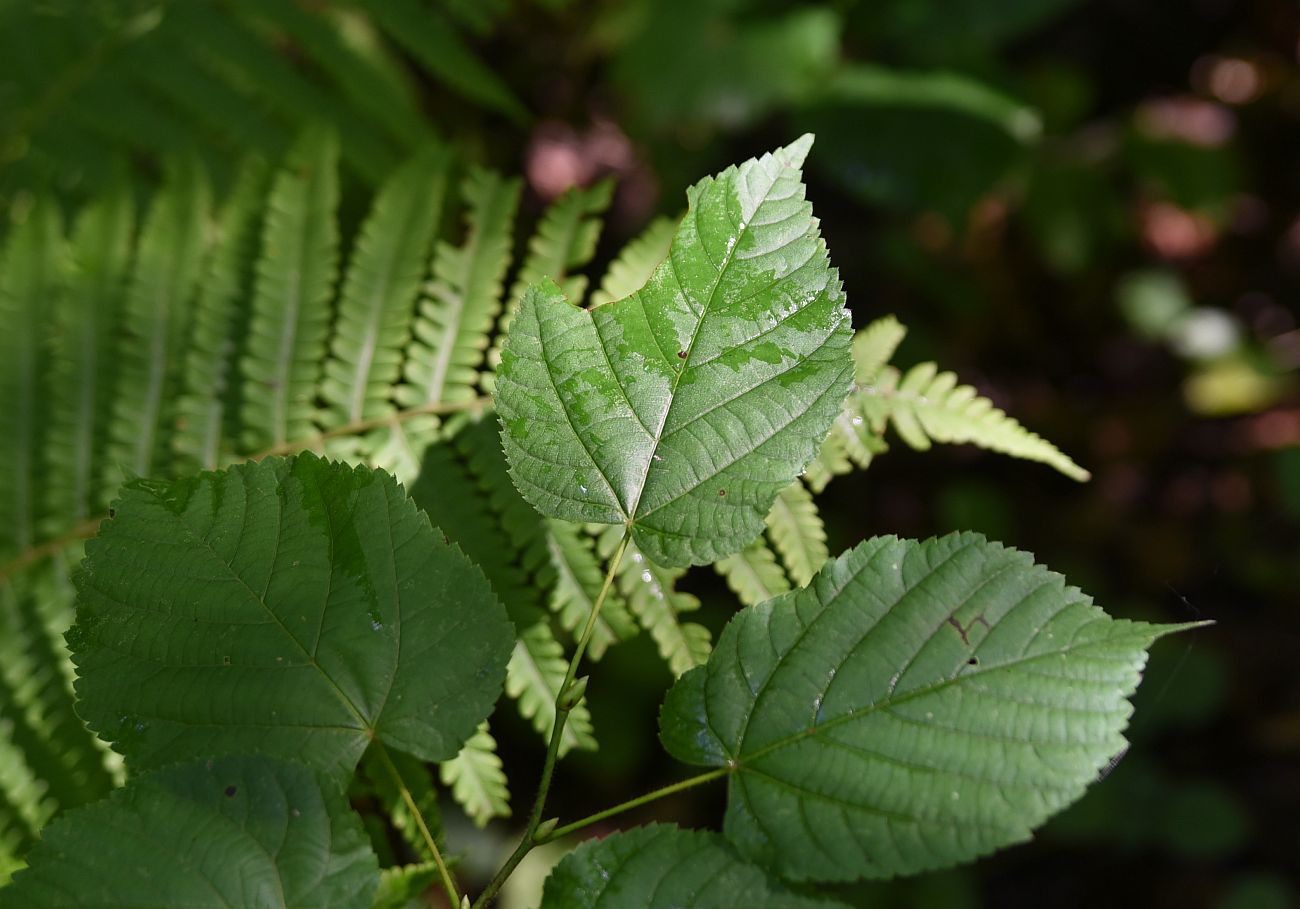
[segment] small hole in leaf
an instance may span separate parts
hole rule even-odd
[[[687,352],[684,350],[679,350],[677,353],[677,357],[681,359],[687,359]]]
[[[234,797],[237,793],[237,787],[233,785],[225,787],[224,793],[226,797]]]
[[[975,666],[979,664],[978,658],[972,655],[967,661],[968,665]]]
[[[718,492],[718,496],[721,497],[725,497],[726,493],[724,489],[719,489]]]

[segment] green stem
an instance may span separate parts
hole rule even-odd
[[[483,909],[490,904],[505,881],[528,853],[542,841],[536,835],[541,822],[558,755],[563,733],[569,714],[576,705],[571,693],[580,663],[594,631],[599,613],[612,587],[617,570],[630,540],[630,526],[625,532],[610,561],[606,575],[585,626],[579,638],[564,680],[557,693],[554,720],[537,792],[527,825],[517,847],[473,904],[472,909]]]
[[[663,787],[560,827],[535,840],[539,845],[556,840],[605,819],[625,812],[665,797],[726,776],[732,772],[732,767],[722,767]]]
[[[461,903],[454,881],[424,818],[399,771],[382,742],[375,738],[373,744],[377,753],[388,770],[399,790],[403,800],[416,823],[437,867],[452,907],[459,907]]]

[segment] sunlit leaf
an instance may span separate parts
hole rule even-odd
[[[567,520],[630,525],[636,545],[650,560],[667,565],[705,564],[736,551],[758,535],[771,502],[814,455],[847,392],[851,368],[849,322],[839,284],[803,191],[799,169],[812,141],[809,136],[788,147],[705,179],[688,192],[689,207],[666,259],[640,292],[587,312],[568,303],[554,285],[543,281],[525,294],[504,351],[496,398],[513,477],[526,498],[546,515]]]

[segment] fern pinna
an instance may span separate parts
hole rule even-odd
[[[598,733],[573,677],[578,651],[596,659],[640,632],[651,638],[697,718],[711,709],[694,686],[735,656],[731,625],[714,652],[709,630],[691,618],[700,601],[680,586],[691,565],[714,565],[745,606],[761,609],[786,598],[811,612],[846,609],[826,579],[881,570],[872,549],[832,558],[813,494],[885,450],[890,425],[911,447],[965,441],[1084,476],[1069,458],[928,364],[902,373],[890,364],[903,328],[887,317],[852,335],[841,291],[803,197],[796,166],[808,142],[744,166],[691,190],[688,221],[657,220],[613,261],[586,309],[587,275],[611,186],[573,190],[552,204],[516,258],[520,181],[460,163],[443,147],[426,147],[389,175],[350,238],[340,225],[340,140],[330,127],[309,128],[275,167],[250,158],[219,200],[199,159],[181,156],[169,166],[166,186],[138,213],[121,186],[79,208],[66,228],[61,207],[43,197],[15,208],[0,258],[0,388],[8,402],[0,421],[0,875],[16,871],[58,813],[106,796],[124,778],[121,758],[88,730],[74,709],[73,672],[63,635],[73,621],[68,570],[110,509],[111,492],[128,479],[133,502],[191,502],[199,487],[246,496],[295,480],[405,510],[403,494],[314,460],[271,458],[308,450],[393,474],[441,533],[422,542],[469,559],[516,629],[512,641],[490,645],[505,691],[557,756],[597,746]],[[442,874],[436,788],[444,785],[478,825],[510,813],[509,788],[487,719],[465,718],[452,738],[416,747],[394,726],[391,754],[355,734],[390,727],[359,705],[317,770],[327,776],[361,762],[348,792],[380,804],[422,865],[399,869],[400,856],[386,846],[384,886],[399,890]],[[745,323],[709,322],[681,309],[669,282],[737,282],[732,294],[768,274],[812,288],[799,304],[760,314],[760,336],[739,341]],[[150,724],[90,699],[80,709],[95,730],[151,768],[185,756],[184,741],[139,758]],[[663,731],[670,750],[690,762],[714,765],[729,747],[688,729],[687,710]],[[710,464],[701,445],[720,419],[739,420],[747,434],[729,463]],[[604,369],[624,378],[613,403],[561,377],[565,369],[587,381]],[[613,442],[573,416],[594,402],[623,421]],[[754,376],[741,405],[726,383],[692,384],[725,368]],[[288,790],[315,783],[284,767],[250,784]],[[203,778],[177,770],[164,789],[186,793]],[[740,860],[717,840],[699,847],[722,864]],[[1003,558],[979,541],[954,543],[991,563]],[[84,646],[99,634],[83,615],[72,643]],[[774,370],[794,349],[800,374],[788,380]],[[94,688],[95,661],[80,656],[77,676]],[[880,551],[925,564],[931,549]],[[194,476],[248,458],[265,466]],[[320,749],[286,734],[284,754]],[[931,858],[918,846],[899,867],[922,867]],[[382,636],[390,624],[377,605],[368,626]],[[742,222],[729,225],[728,194],[738,194]],[[136,517],[137,544],[162,545]],[[1139,630],[1113,646],[1147,642],[1158,632]],[[570,461],[558,462],[548,434],[558,433]],[[625,378],[644,366],[648,397]],[[638,331],[639,351],[608,344]],[[590,338],[557,353],[557,339]],[[927,580],[905,576],[899,594]],[[776,730],[785,744],[806,733]],[[361,514],[338,512],[340,528]],[[504,450],[493,408],[506,425]]]

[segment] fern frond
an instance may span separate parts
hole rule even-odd
[[[814,458],[804,467],[803,478],[814,493],[821,493],[834,477],[845,475],[853,471],[854,465],[847,453],[843,439],[833,425]]]
[[[420,112],[413,91],[399,79],[395,79],[369,56],[358,52],[347,40],[338,17],[311,11],[295,0],[235,0],[233,7],[242,18],[263,34],[263,40],[273,46],[290,43],[308,58],[327,76],[345,102],[340,106],[353,108],[377,129],[404,147],[417,148],[433,139],[432,130]]]
[[[579,633],[588,620],[603,583],[605,573],[593,549],[593,542],[578,525],[556,520],[547,520],[548,548],[556,578],[551,593],[550,605],[564,628],[572,633]],[[612,590],[607,596],[595,624],[587,652],[593,660],[599,660],[610,646],[631,637],[637,628]]]
[[[852,347],[856,380],[860,383],[870,383],[890,362],[899,345],[906,335],[907,330],[894,316],[890,315],[875,320],[855,334]]]
[[[47,315],[57,303],[63,278],[64,262],[62,229],[58,209],[51,201],[41,200],[30,209],[25,222],[11,233],[0,262],[0,391],[0,499],[0,552],[23,551],[37,539],[40,502],[37,483],[42,467],[40,456],[45,434],[42,387],[48,359],[45,340]]]
[[[779,493],[766,519],[768,532],[791,578],[798,587],[806,586],[829,557],[824,526],[813,498],[802,482],[796,481]]]
[[[681,620],[682,615],[699,609],[700,603],[693,595],[676,590],[676,581],[685,573],[683,569],[671,569],[656,565],[644,556],[633,543],[629,542],[617,572],[616,584],[640,626],[649,632],[672,673],[677,676],[705,661],[711,650],[711,635],[708,629],[698,624]],[[608,560],[616,549],[624,531],[620,525],[609,525],[598,538],[598,551],[602,558]]]
[[[441,847],[444,841],[437,791],[431,766],[401,751],[386,749],[385,754],[369,748],[362,758],[360,770],[372,790],[382,803],[394,826],[411,849],[425,861],[432,860],[433,856],[393,774],[395,769],[435,841]]]
[[[57,811],[58,804],[48,796],[48,786],[28,765],[24,753],[12,743],[13,723],[0,716],[0,885],[5,884],[12,872],[23,866],[22,858],[38,838],[39,832]]]
[[[130,252],[134,216],[130,195],[122,184],[84,209],[77,219],[70,246],[67,293],[56,313],[59,330],[54,353],[55,359],[48,442],[49,469],[60,481],[46,484],[45,513],[51,517],[47,531],[58,532],[84,521],[107,506],[100,454],[105,443],[112,396],[114,334],[120,315]]]
[[[879,433],[888,421],[906,444],[918,450],[926,450],[935,442],[973,445],[1015,457],[1044,463],[1076,480],[1087,480],[1090,475],[1051,443],[1025,428],[967,385],[960,385],[954,372],[940,372],[933,363],[921,363],[902,375],[893,367],[883,368],[873,384],[860,386],[853,396],[863,415]]]
[[[493,418],[485,418],[468,426],[454,437],[454,443],[468,464],[480,488],[486,496],[492,511],[512,543],[519,567],[530,576],[539,580],[551,571],[546,522],[520,495],[509,475],[508,466],[500,441],[498,422]],[[535,589],[550,585],[536,583]]]
[[[59,569],[48,566],[34,578],[27,576],[20,587],[12,583],[0,584],[0,717],[9,725],[9,742],[25,754],[28,766],[48,785],[48,795],[61,809],[80,805],[105,795],[115,783],[104,761],[104,749],[75,713],[69,657],[62,635],[71,613],[72,589]]]
[[[249,337],[242,363],[244,390],[241,413],[246,429],[244,444],[250,450],[265,449],[308,436],[313,432],[314,401],[329,329],[331,297],[337,270],[339,237],[335,216],[339,192],[337,172],[338,141],[330,130],[314,129],[303,135],[274,180],[264,224],[261,256],[257,263]]]
[[[598,289],[591,294],[590,306],[595,307],[624,298],[642,287],[650,277],[655,268],[666,258],[678,221],[662,216],[653,220],[642,233],[628,243],[609,266]]]
[[[516,699],[520,713],[545,738],[550,735],[555,719],[555,703],[567,673],[568,663],[562,645],[554,636],[548,622],[541,621],[520,633],[507,668],[506,690],[509,696]],[[561,756],[574,748],[594,751],[597,746],[590,715],[585,703],[579,703],[570,714],[559,745]]]
[[[483,827],[494,817],[510,817],[510,796],[502,763],[496,752],[496,743],[490,733],[488,725],[485,721],[470,738],[456,757],[440,764],[440,777],[443,784],[451,789],[453,797],[478,827]]]
[[[493,499],[492,479],[482,473],[491,470],[491,454],[494,447],[496,458],[503,460],[493,423],[487,420],[461,428],[451,439],[432,445],[426,450],[418,479],[409,488],[411,497],[437,527],[482,569],[497,596],[506,606],[517,628],[527,627],[545,615],[542,597],[532,579],[524,554]],[[540,527],[542,518],[534,513],[518,517]],[[481,449],[487,449],[486,456],[478,457]]]
[[[774,554],[761,538],[754,541],[744,549],[716,563],[713,568],[726,580],[728,585],[744,605],[752,605],[765,601],[790,590],[790,584],[785,572],[777,562]]]
[[[125,88],[145,97],[157,97],[190,124],[191,139],[206,135],[218,147],[271,158],[279,156],[290,143],[294,131],[275,117],[261,101],[241,92],[203,65],[201,54],[177,53],[176,48],[187,45],[194,37],[165,22],[149,40],[133,42],[116,60],[122,72],[129,74],[131,84]],[[218,169],[224,162],[222,157],[208,155],[204,161],[219,179],[223,175]]]
[[[507,317],[528,287],[547,277],[557,284],[571,302],[581,306],[586,291],[587,277],[573,272],[589,262],[595,253],[603,223],[602,215],[612,199],[613,183],[607,179],[587,188],[573,187],[560,196],[544,213],[538,224],[511,289]]]
[[[469,50],[455,29],[436,7],[420,4],[413,0],[360,0],[386,34],[425,66],[436,79],[461,95],[515,119],[524,119],[528,114],[502,80]]]
[[[475,396],[478,374],[500,307],[504,276],[510,260],[511,234],[520,192],[520,182],[482,169],[473,169],[464,183],[464,195],[467,206],[467,237],[460,248],[440,243],[435,253],[432,280],[428,283],[407,355],[406,384],[399,392],[399,402],[408,407]]]
[[[184,159],[175,169],[170,186],[155,199],[146,219],[138,245],[124,307],[125,339],[118,349],[119,378],[116,384],[108,454],[109,463],[137,475],[145,476],[167,468],[169,460],[166,433],[173,420],[175,399],[191,309],[206,245],[210,191],[205,174],[194,159]],[[111,469],[105,480],[111,488],[116,486],[122,477]]]
[[[256,258],[257,231],[267,172],[259,159],[247,160],[218,220],[217,232],[194,314],[194,324],[183,367],[182,392],[176,407],[176,430],[172,440],[181,470],[216,469],[233,453],[236,408],[231,381],[237,354],[237,344],[248,319],[245,305],[252,282],[252,264]]]
[[[248,100],[249,104],[266,105],[275,118],[302,129],[312,124],[329,124],[338,134],[337,148],[345,165],[369,184],[379,184],[400,162],[400,157],[366,118],[359,116],[354,106],[338,103],[337,95],[305,76],[290,60],[288,56],[247,29],[218,3],[182,3],[169,5],[157,40],[172,42],[172,47],[183,47],[204,68]]]
[[[415,298],[423,278],[429,249],[444,203],[451,158],[445,150],[430,150],[407,163],[381,188],[356,243],[342,288],[332,342],[320,392],[327,405],[320,422],[325,429],[391,414],[394,408],[389,399],[401,373],[403,347],[407,344]]]
[[[496,343],[489,352],[487,362],[494,371],[500,362],[500,344],[507,334],[514,312],[527,288],[545,278],[551,278],[574,305],[581,306],[586,292],[587,276],[573,272],[588,263],[594,255],[603,223],[601,216],[612,198],[613,182],[604,180],[588,188],[572,187],[549,206],[539,221],[510,289],[509,300],[499,320]],[[494,381],[494,372],[488,372],[479,379],[483,390],[491,394]]]

